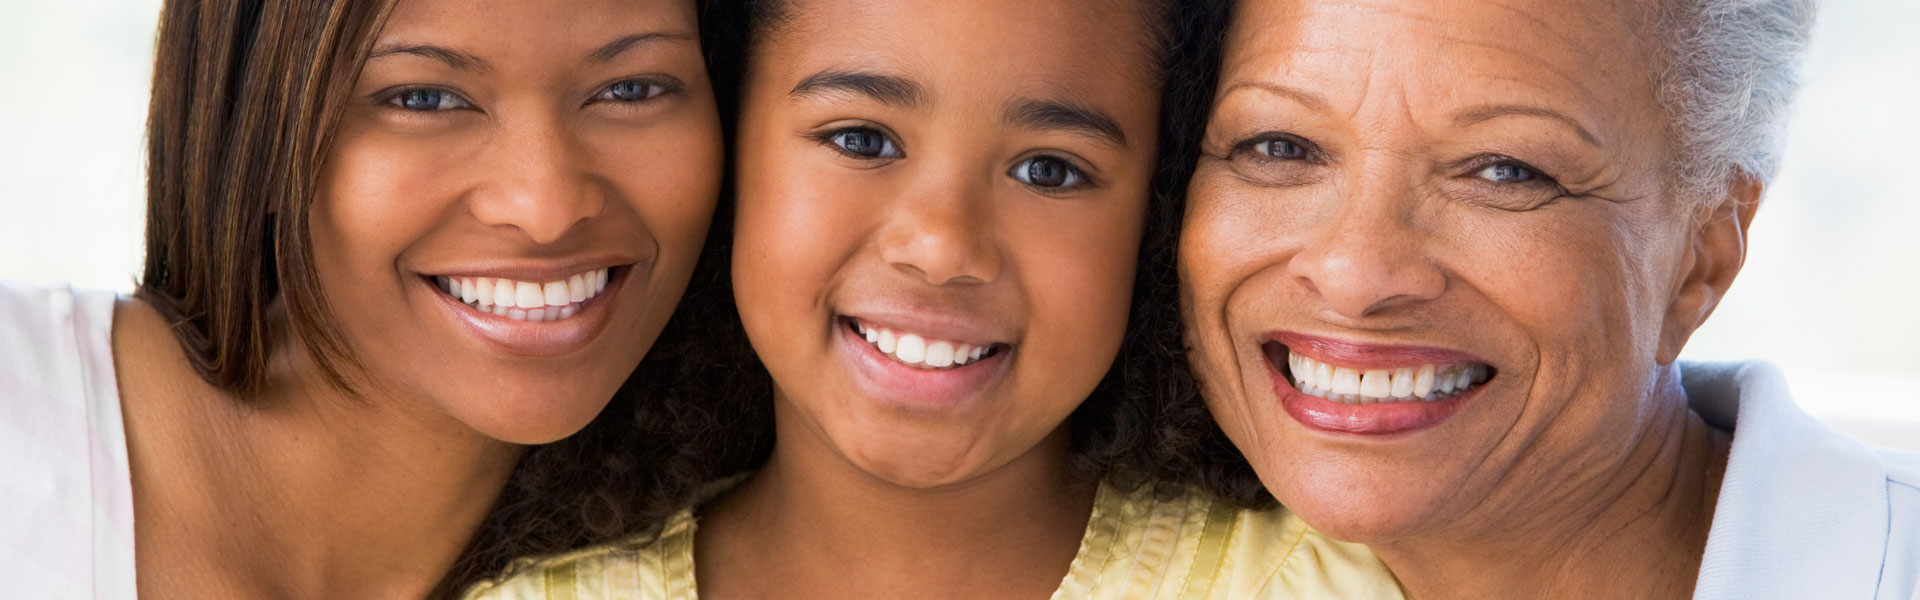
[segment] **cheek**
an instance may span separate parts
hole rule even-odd
[[[308,210],[315,263],[326,290],[357,290],[353,294],[330,294],[329,302],[346,306],[375,304],[394,305],[395,300],[381,295],[408,283],[397,262],[405,250],[444,220],[453,196],[444,187],[445,155],[421,144],[394,141],[342,131],[319,177],[316,195]]]
[[[709,119],[683,119],[640,135],[616,135],[597,140],[592,153],[610,167],[600,170],[613,179],[612,184],[627,207],[639,215],[641,224],[660,249],[659,277],[685,278],[696,262],[715,208],[724,161],[717,121]]]
[[[741,158],[732,270],[737,304],[745,326],[770,368],[782,361],[784,344],[815,338],[798,334],[825,326],[825,315],[816,314],[824,305],[822,300],[837,272],[864,241],[864,220],[843,190],[860,189],[835,172],[812,167],[799,160],[766,160],[747,152]]]
[[[1027,320],[1034,349],[1053,348],[1045,364],[1022,365],[1043,372],[1092,372],[1095,378],[1105,373],[1124,339],[1145,212],[1145,200],[1127,201],[1119,197],[1063,201],[1099,203],[1068,208],[1097,210],[1044,211],[1009,211],[996,224],[1032,311]],[[1080,399],[1090,388],[1070,397]],[[1029,360],[1043,357],[1030,355]]]

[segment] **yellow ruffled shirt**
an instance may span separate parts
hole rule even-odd
[[[1098,489],[1089,522],[1074,560],[1052,599],[1163,600],[1321,598],[1404,599],[1395,577],[1365,546],[1335,541],[1317,533],[1287,509],[1245,511],[1196,492],[1158,501],[1150,485],[1126,493],[1103,483]],[[506,577],[477,584],[466,593],[467,599],[601,599],[692,600],[697,598],[693,545],[697,523],[691,511],[683,511],[666,524],[658,538],[648,543],[613,543],[539,559],[524,559],[509,567]]]

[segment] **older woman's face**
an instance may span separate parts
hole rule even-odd
[[[1645,428],[1656,363],[1669,362],[1737,269],[1738,257],[1699,251],[1728,245],[1695,226],[1694,213],[1666,193],[1664,169],[1672,157],[1650,78],[1654,65],[1632,8],[1575,0],[1375,2],[1250,0],[1235,15],[1217,99],[1193,183],[1180,256],[1190,340],[1212,412],[1276,496],[1322,530],[1351,541],[1383,541],[1442,530],[1504,525],[1467,517],[1487,513],[1511,519],[1565,518],[1533,510],[1556,489],[1603,479]]]

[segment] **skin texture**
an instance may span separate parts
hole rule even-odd
[[[1194,365],[1215,417],[1278,499],[1329,536],[1370,545],[1416,597],[1685,597],[1693,587],[1729,438],[1688,411],[1672,361],[1731,284],[1745,256],[1745,232],[1761,187],[1743,176],[1697,213],[1668,192],[1667,167],[1675,157],[1648,76],[1654,69],[1637,5],[1559,0],[1382,2],[1249,0],[1241,3],[1228,39],[1220,88],[1190,193],[1181,251],[1183,301]],[[1307,427],[1284,411],[1261,342],[1283,330],[1359,344],[1429,347],[1469,353],[1491,365],[1497,374],[1452,416],[1431,428],[1385,436],[1332,433]]]
[[[777,447],[764,469],[709,510],[696,543],[702,597],[1044,597],[1069,566],[1090,506],[1092,488],[1067,480],[1064,420],[1105,374],[1119,348],[1146,206],[1158,107],[1144,27],[1130,2],[862,2],[794,1],[792,17],[756,41],[740,133],[734,283],[745,330],[776,384]],[[920,393],[884,385],[865,341],[845,338],[843,317],[857,317],[908,331],[952,330],[950,339],[997,342],[1011,347],[997,359],[962,367],[987,374],[956,393]],[[1085,127],[1045,127],[1008,118],[1008,107],[1030,100],[1058,102],[1104,113],[1124,140],[1109,139]],[[848,89],[793,90],[818,72],[838,70],[900,77],[917,90],[912,101]],[[887,136],[900,156],[878,159],[849,156],[833,137],[852,126]],[[1078,168],[1087,183],[1049,188],[1015,178],[1037,158]]]
[[[364,398],[349,398],[326,383],[292,334],[275,355],[269,388],[257,397],[236,398],[197,379],[157,313],[138,301],[124,301],[116,316],[115,343],[132,453],[142,597],[420,597],[434,587],[490,507],[525,443],[547,442],[574,432],[600,410],[645,353],[683,291],[712,216],[722,164],[718,119],[695,33],[697,24],[691,2],[492,2],[405,0],[386,23],[343,116],[311,209],[316,268],[351,350],[368,369],[351,375]],[[487,269],[552,270],[631,263],[631,278],[608,300],[605,326],[564,354],[525,356],[489,344],[460,326],[423,275],[479,273]],[[425,87],[446,92],[420,110],[409,110],[394,93]],[[615,39],[646,33],[669,34],[633,44],[601,61],[589,57]],[[611,84],[636,80],[661,86],[618,99],[606,93]],[[418,45],[443,48],[446,53],[389,51]]]

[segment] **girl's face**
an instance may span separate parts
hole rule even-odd
[[[522,443],[548,442],[574,432],[597,413],[646,352],[676,304],[702,245],[716,198],[723,159],[717,113],[698,43],[693,2],[402,0],[380,34],[342,118],[310,211],[316,269],[352,352],[365,364],[373,391],[431,399],[433,407],[493,438]]]
[[[1001,466],[1036,447],[1088,395],[1108,369],[1121,343],[1154,155],[1159,90],[1148,34],[1136,0],[924,2],[800,1],[757,42],[740,132],[734,284],[744,326],[775,382],[781,442],[825,446],[863,471],[894,484],[922,487],[961,481]]]

